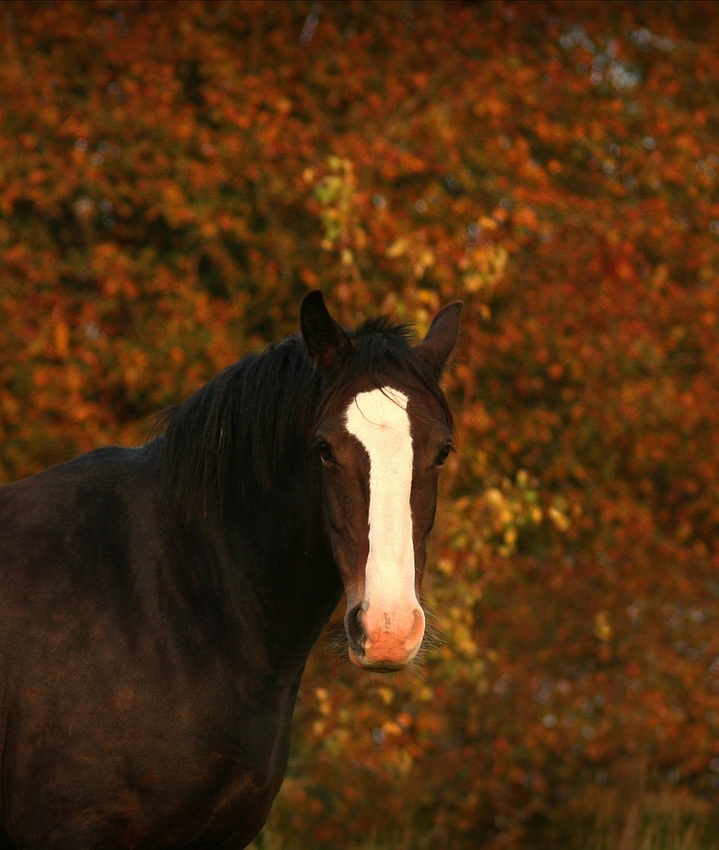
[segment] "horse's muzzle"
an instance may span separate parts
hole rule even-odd
[[[359,605],[349,606],[345,618],[345,627],[349,643],[349,658],[359,668],[371,671],[384,672],[401,670],[413,660],[419,649],[424,635],[425,623],[424,613],[420,607],[384,609],[378,605],[374,607],[365,603]]]

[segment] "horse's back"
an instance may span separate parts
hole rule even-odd
[[[88,551],[94,548],[103,563],[109,558],[108,535],[117,537],[127,530],[133,514],[137,517],[143,516],[141,502],[154,498],[158,480],[157,464],[148,449],[125,449],[112,447],[98,450],[14,483],[0,487],[0,567],[10,579],[13,570],[26,569],[38,576],[44,571],[54,571],[60,564],[63,571],[84,562]]]
[[[142,450],[110,448],[88,454],[68,463],[0,488],[0,610],[3,624],[4,660],[8,660],[7,643],[16,625],[18,641],[38,624],[44,629],[61,617],[77,618],[87,606],[98,608],[111,601],[120,610],[129,604],[134,580],[131,568],[133,559],[144,558],[142,537],[153,538],[151,528],[156,477],[141,458]]]

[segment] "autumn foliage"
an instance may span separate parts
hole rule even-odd
[[[318,286],[347,325],[382,310],[413,320],[421,332],[439,305],[460,297],[466,302],[461,347],[447,385],[456,412],[459,453],[448,465],[427,593],[434,633],[414,675],[368,681],[349,671],[330,633],[312,659],[301,693],[292,766],[269,828],[295,849],[348,847],[370,841],[443,848],[572,846],[572,831],[603,792],[670,787],[716,803],[719,791],[719,15],[713,2],[328,2],[134,2],[18,2],[0,5],[0,481],[12,480],[102,444],[142,442],[152,414],[180,399],[236,358],[296,329],[298,301]]]

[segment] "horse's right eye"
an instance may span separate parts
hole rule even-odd
[[[336,465],[337,462],[332,451],[331,445],[325,440],[321,438],[317,438],[312,448],[316,449],[320,457],[322,463],[327,467]]]

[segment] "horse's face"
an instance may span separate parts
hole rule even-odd
[[[434,520],[438,472],[452,446],[451,430],[444,411],[431,395],[405,387],[387,385],[354,393],[324,417],[317,430],[315,445],[322,467],[325,513],[334,556],[343,578],[347,596],[345,623],[351,660],[360,667],[372,669],[395,669],[403,667],[415,657],[423,638],[425,621],[418,595],[426,558],[426,541]]]
[[[359,377],[333,396],[314,433],[314,446],[321,468],[325,516],[333,553],[343,579],[347,596],[346,629],[351,660],[359,667],[372,670],[395,670],[405,667],[417,654],[424,634],[425,620],[418,596],[426,559],[426,540],[434,522],[438,474],[452,447],[452,433],[446,406],[439,397],[409,374],[379,382],[359,373]],[[441,313],[425,341],[413,349],[437,377],[456,339],[459,308],[453,305]],[[311,332],[303,315],[303,331],[307,340]],[[354,350],[345,347],[345,356],[354,357]]]

